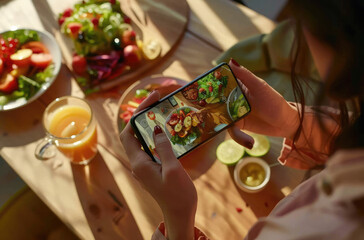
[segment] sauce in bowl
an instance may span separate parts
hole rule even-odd
[[[258,163],[250,162],[243,166],[240,171],[239,176],[240,179],[242,183],[248,186],[253,187],[260,186],[258,185],[262,184],[265,179],[266,175],[264,168],[259,164]]]

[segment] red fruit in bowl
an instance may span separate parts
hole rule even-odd
[[[8,73],[6,74],[2,74],[2,76],[0,78],[0,92],[2,92],[6,94],[10,94],[11,93],[15,90],[18,89],[18,83],[15,77]]]
[[[135,45],[129,45],[125,47],[123,51],[124,55],[124,59],[126,64],[132,67],[138,65],[141,61],[142,58],[141,55],[139,48]]]
[[[65,22],[66,17],[62,16],[60,18],[59,16],[58,23],[60,26]]]
[[[0,76],[2,74],[4,66],[3,60],[0,58]]]
[[[63,14],[64,18],[65,16],[66,18],[71,16],[73,12],[74,11],[70,8],[68,8],[64,10]]]
[[[82,24],[77,22],[71,22],[73,23],[69,23],[67,26],[68,30],[69,28],[70,34],[73,38],[75,38],[79,35],[78,34],[82,27]]]
[[[122,41],[124,45],[124,46],[131,45],[135,45],[136,43],[136,35],[135,31],[131,30],[127,30],[123,32],[122,37]]]
[[[99,19],[95,17],[91,20],[94,26],[94,27],[98,27],[99,23]]]
[[[78,75],[83,75],[87,70],[87,62],[85,57],[78,55],[74,55],[72,61],[72,67],[75,73],[80,74]]]

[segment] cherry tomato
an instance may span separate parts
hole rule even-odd
[[[59,16],[58,23],[60,26],[65,22],[66,18],[67,17],[62,16],[60,18]]]
[[[155,120],[156,117],[154,112],[153,111],[149,111],[147,114],[148,118],[151,120]]]
[[[135,31],[131,30],[127,30],[123,32],[122,37],[122,41],[124,45],[124,46],[131,45],[135,45],[136,43],[136,35]]]
[[[41,42],[37,41],[31,41],[21,46],[22,49],[31,49],[33,53],[37,54],[38,53],[49,53],[49,51],[47,47]]]
[[[3,60],[0,58],[0,76],[2,74],[4,66]]]
[[[173,114],[172,116],[168,123],[169,125],[174,126],[179,122],[179,118],[175,117],[176,118],[173,118]]]
[[[79,35],[78,34],[82,27],[82,24],[77,22],[71,22],[73,23],[69,23],[67,26],[68,30],[69,29],[71,36],[71,37],[75,38]]]
[[[127,111],[122,113],[118,116],[126,122],[124,123],[128,123],[130,120],[132,116],[132,112],[131,114],[129,111]]]
[[[68,8],[64,10],[63,15],[63,16],[67,18],[68,17],[69,17],[73,14],[73,10],[70,8]]]
[[[31,62],[32,50],[28,49],[20,49],[15,53],[10,56],[10,59],[12,63],[18,66],[28,66]]]
[[[87,62],[85,57],[78,55],[74,55],[73,58],[72,63],[72,67],[75,73],[81,75],[85,73],[86,73],[87,69]]]
[[[9,94],[11,93],[18,88],[18,83],[15,77],[8,73],[7,74],[3,74],[0,79],[0,91],[4,93]]]
[[[41,53],[37,54],[32,54],[31,57],[30,62],[31,60],[31,65],[32,65],[38,68],[46,68],[52,61],[52,56],[48,53]]]
[[[188,132],[189,131],[180,131],[178,134],[179,137],[183,138],[187,136]]]
[[[221,77],[221,72],[219,71],[215,71],[214,74],[215,78],[220,79]]]
[[[94,26],[94,27],[98,27],[99,23],[99,19],[95,17],[91,20]]]

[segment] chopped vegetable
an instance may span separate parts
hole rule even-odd
[[[237,99],[229,104],[229,110],[232,120],[235,120],[241,117],[251,110],[250,109],[248,103],[244,97],[244,96],[242,93]]]

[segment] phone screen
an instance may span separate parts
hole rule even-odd
[[[227,64],[223,63],[202,75],[187,85],[161,100],[155,105],[137,114],[132,120],[132,124],[138,137],[147,153],[158,158],[155,148],[153,137],[154,126],[158,125],[164,130],[171,143],[175,156],[179,158],[228,127],[233,122],[240,119],[250,112],[250,105],[241,90],[233,73]]]

